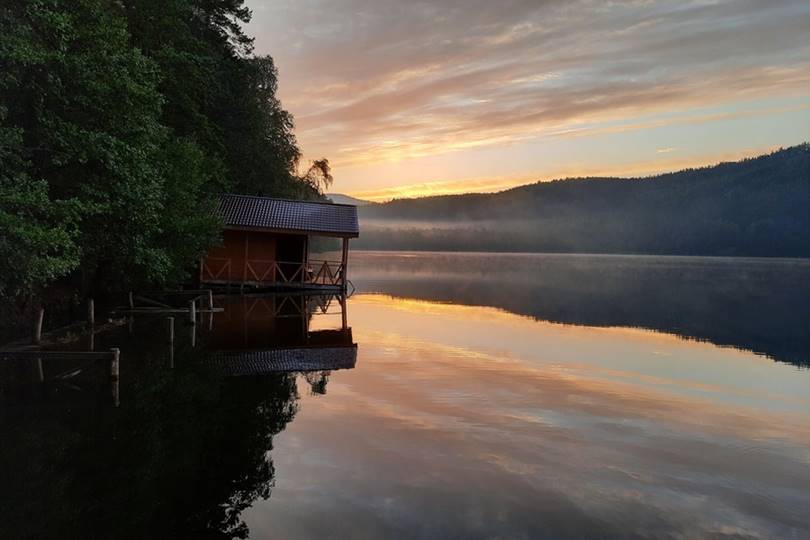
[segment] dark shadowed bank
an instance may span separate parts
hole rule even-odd
[[[810,257],[810,145],[806,143],[752,159],[644,178],[586,178],[541,182],[493,194],[475,194],[406,199],[359,208],[364,231],[356,245],[363,249],[391,250],[614,253],[790,257]]]
[[[100,349],[123,344],[121,407],[111,407],[106,370],[96,367],[87,369],[64,386],[55,381],[38,386],[14,384],[15,369],[9,362],[2,365],[3,385],[0,397],[0,429],[3,434],[0,456],[3,466],[0,494],[0,538],[169,538],[218,539],[247,538],[249,533],[240,513],[252,503],[270,497],[276,473],[272,459],[273,439],[295,416],[299,397],[294,374],[284,373],[225,379],[214,371],[200,368],[200,348],[193,348],[183,332],[178,333],[173,369],[168,369],[164,340],[127,339],[124,327],[98,336]],[[152,336],[163,331],[162,320],[140,322]]]

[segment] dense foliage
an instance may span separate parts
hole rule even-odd
[[[252,55],[252,42],[240,28],[251,17],[242,0],[9,0],[0,7],[0,282],[0,296],[35,292],[65,275],[81,290],[118,288],[131,284],[162,284],[181,280],[195,261],[216,239],[220,227],[212,211],[213,195],[224,190],[247,193],[309,198],[316,195],[319,185],[312,182],[312,171],[301,178],[296,175],[300,155],[294,135],[292,119],[276,97],[277,73],[271,58]]]
[[[390,249],[482,251],[525,251],[712,255],[779,256],[810,257],[810,145],[803,144],[756,158],[640,179],[598,178],[570,179],[537,183],[494,194],[477,194],[402,200],[359,208],[364,229],[358,245],[366,248]]]

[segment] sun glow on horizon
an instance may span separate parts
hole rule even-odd
[[[386,202],[390,200],[436,196],[482,193],[493,193],[531,184],[569,178],[600,177],[643,177],[693,168],[712,166],[722,162],[736,161],[769,153],[778,149],[778,145],[753,149],[749,149],[696,158],[678,157],[675,149],[667,148],[658,153],[673,156],[668,159],[654,159],[609,167],[591,166],[583,166],[557,170],[550,173],[540,173],[510,177],[468,178],[457,180],[440,180],[415,184],[409,184],[375,190],[349,192],[345,195],[372,202]]]

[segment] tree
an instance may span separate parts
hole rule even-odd
[[[2,9],[0,58],[3,66],[0,106],[7,113],[3,119],[4,134],[3,161],[14,165],[14,177],[5,172],[5,200],[18,201],[17,205],[3,204],[3,212],[36,225],[33,213],[24,210],[21,201],[26,200],[41,208],[39,220],[51,221],[47,215],[66,205],[75,211],[75,221],[56,222],[57,251],[43,252],[36,242],[28,242],[32,261],[50,260],[49,271],[29,274],[29,285],[41,285],[76,268],[78,252],[87,282],[97,287],[143,282],[163,282],[180,278],[181,265],[171,246],[186,245],[201,251],[210,240],[210,230],[195,230],[186,219],[199,223],[197,212],[205,198],[200,191],[208,179],[199,149],[190,141],[180,141],[160,120],[164,100],[157,88],[160,77],[157,65],[131,45],[126,19],[117,4],[103,0],[42,0],[34,2],[15,0]],[[31,179],[24,191],[26,199],[8,192],[9,179]],[[193,204],[191,212],[168,213],[181,190],[185,201]],[[0,258],[10,255],[11,243],[6,243]],[[183,171],[182,190],[176,186]],[[18,232],[17,243],[22,242],[23,232]],[[209,215],[207,222],[213,226],[215,220]],[[175,234],[168,242],[166,231]]]

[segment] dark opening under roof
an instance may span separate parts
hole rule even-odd
[[[220,194],[219,212],[227,227],[250,228],[318,234],[347,237],[356,237],[360,234],[356,206],[321,202],[299,201],[253,196],[229,194]]]

